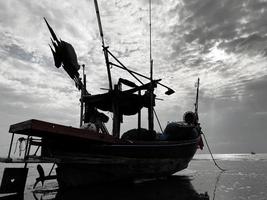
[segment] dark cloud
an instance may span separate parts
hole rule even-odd
[[[238,53],[242,53],[247,54],[251,56],[254,56],[261,55],[266,57],[267,41],[267,36],[262,36],[258,34],[253,34],[246,37],[242,37],[229,41],[225,42],[221,42],[219,45],[219,47],[225,49],[227,53],[228,52],[231,53],[231,52]]]
[[[266,11],[267,6],[266,2],[256,1],[241,1],[243,2],[227,0],[218,1],[208,0],[197,1],[183,1],[184,6],[180,9],[179,14],[180,19],[178,23],[173,26],[172,33],[176,40],[171,46],[175,49],[174,54],[179,55],[188,54],[180,48],[183,47],[183,43],[188,43],[194,47],[193,43],[197,43],[200,49],[196,49],[200,54],[209,52],[211,47],[218,43],[220,44],[219,48],[225,49],[229,52],[242,53],[248,53],[252,51],[260,54],[264,50],[267,44],[266,39],[267,26],[265,20],[267,16]]]

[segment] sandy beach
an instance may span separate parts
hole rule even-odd
[[[187,169],[180,172],[169,178],[163,178],[156,180],[139,180],[133,183],[117,183],[106,185],[91,186],[87,188],[76,189],[62,192],[58,190],[56,181],[47,181],[42,188],[40,182],[34,190],[33,186],[37,177],[36,164],[29,165],[29,172],[24,197],[18,197],[26,200],[45,199],[83,199],[87,198],[94,199],[167,199],[190,199],[192,200],[197,199],[201,200],[208,199],[222,200],[227,199],[267,200],[267,194],[266,190],[267,186],[267,154],[261,154],[254,155],[246,154],[217,154],[215,157],[219,165],[227,171],[221,172],[213,163],[209,155],[199,155],[196,156]],[[0,199],[19,199],[17,197],[1,194]],[[10,164],[1,164],[0,173],[0,179],[4,168],[10,166]],[[48,174],[51,164],[42,164]],[[21,167],[16,164],[11,166]]]

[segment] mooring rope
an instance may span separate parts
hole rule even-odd
[[[216,193],[218,184],[221,176],[224,172],[225,171],[221,171],[218,176],[217,175],[216,182],[214,187],[213,196],[213,200],[215,200]]]
[[[216,162],[214,158],[208,143],[204,133],[202,131],[202,134],[204,138],[206,144],[209,152],[216,167],[222,171],[226,171],[226,169],[221,168]]]

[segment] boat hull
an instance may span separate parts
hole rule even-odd
[[[108,182],[119,181],[125,181],[138,179],[151,178],[161,177],[165,176],[169,176],[176,172],[187,168],[188,164],[191,159],[181,158],[175,159],[131,159],[123,163],[111,164],[83,164],[79,163],[71,164],[58,164],[57,170],[57,177],[58,183],[60,188],[64,188],[79,187],[88,185]]]
[[[186,168],[193,157],[197,149],[197,140],[193,140],[190,142],[179,142],[170,144],[158,143],[156,142],[152,144],[118,145],[98,146],[100,147],[90,150],[94,150],[91,155],[81,154],[79,155],[75,152],[75,158],[70,155],[57,155],[60,160],[57,164],[57,179],[60,188],[80,187],[92,184],[117,181],[122,181],[169,176]],[[107,154],[99,154],[105,152]]]

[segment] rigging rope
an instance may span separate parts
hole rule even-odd
[[[163,131],[160,121],[154,108],[153,109],[154,113],[157,120],[157,122],[162,133],[163,133]]]

